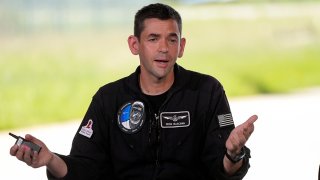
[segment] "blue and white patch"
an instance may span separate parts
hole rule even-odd
[[[231,126],[229,125],[234,125],[234,123],[233,118],[231,113],[227,114],[224,114],[218,115],[219,125],[220,127]]]
[[[90,118],[85,126],[82,126],[81,130],[79,131],[79,135],[80,134],[86,137],[91,138],[91,137],[93,133],[92,124],[93,126],[93,122]]]
[[[118,114],[118,125],[121,130],[126,133],[131,134],[139,131],[142,127],[145,121],[145,108],[144,104],[140,101],[135,101],[133,102],[129,102],[124,105],[119,109]]]
[[[160,119],[161,127],[164,128],[177,128],[186,127],[190,126],[190,113],[187,111],[181,111],[179,112],[162,112],[160,115]]]

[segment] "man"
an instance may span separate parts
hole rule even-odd
[[[66,156],[53,153],[48,149],[44,143],[30,135],[25,138],[43,147],[40,153],[32,152],[27,147],[14,145],[10,150],[11,155],[35,168],[46,165],[49,179],[154,179],[211,179],[216,180],[243,179],[249,167],[250,150],[244,146],[254,129],[253,123],[257,120],[257,116],[252,116],[245,122],[235,128],[228,102],[221,84],[214,77],[186,70],[176,63],[176,59],[183,56],[186,39],[181,36],[182,28],[181,17],[174,9],[169,6],[160,3],[147,5],[136,13],[134,25],[134,35],[129,36],[128,44],[132,54],[139,56],[140,64],[136,71],[129,76],[101,87],[94,96],[87,112],[74,138],[70,155]]]

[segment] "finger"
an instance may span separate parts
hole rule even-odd
[[[238,152],[239,152],[241,148],[244,144],[243,140],[238,137],[237,139],[234,139],[233,143],[232,141],[233,151],[237,153]]]
[[[21,161],[24,161],[23,158],[25,150],[24,149],[22,146],[18,146],[18,150],[15,156],[17,156],[15,157]]]
[[[19,148],[19,146],[15,144],[15,145],[10,148],[10,155],[15,156]]]
[[[31,166],[35,168],[40,167],[38,166],[39,162],[38,164],[39,155],[37,151],[34,151],[33,154],[32,159]]]
[[[241,149],[241,148],[244,144],[246,142],[246,138],[243,133],[243,131],[239,128],[241,127],[238,127],[234,129],[231,133],[228,139],[227,138],[226,146],[227,144],[227,149],[233,152],[233,151],[237,151],[237,150]]]
[[[246,140],[249,139],[249,138],[253,132],[254,130],[254,126],[252,123],[251,125],[243,128],[242,134]]]
[[[258,116],[257,115],[253,115],[244,123],[248,126],[253,125],[253,124],[258,118]]]
[[[23,146],[24,150],[25,150],[23,158],[25,163],[29,165],[31,165],[32,161],[31,153],[31,149],[27,146]]]
[[[254,123],[257,119],[257,117],[258,116],[254,115],[252,116],[248,119],[242,124],[240,125],[245,132],[248,128],[254,127]]]
[[[33,153],[32,160],[32,164],[35,164],[38,160],[39,155],[37,151],[34,151]]]
[[[250,135],[253,131],[254,127],[254,123],[258,118],[258,116],[256,115],[254,115],[250,117],[243,125],[243,131],[247,134],[249,133]]]

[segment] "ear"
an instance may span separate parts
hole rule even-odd
[[[133,35],[130,35],[128,38],[128,45],[130,50],[133,55],[138,55],[139,53],[139,41],[137,37]]]
[[[186,43],[186,39],[185,38],[181,38],[180,43],[180,48],[178,56],[180,58],[183,56],[184,50]]]

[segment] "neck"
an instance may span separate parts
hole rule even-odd
[[[159,79],[158,78],[152,79],[154,78],[149,78],[146,76],[142,76],[141,73],[139,78],[140,80],[140,87],[143,93],[147,95],[159,95],[164,93],[169,90],[172,85],[174,81],[174,75],[172,72],[172,75]]]

